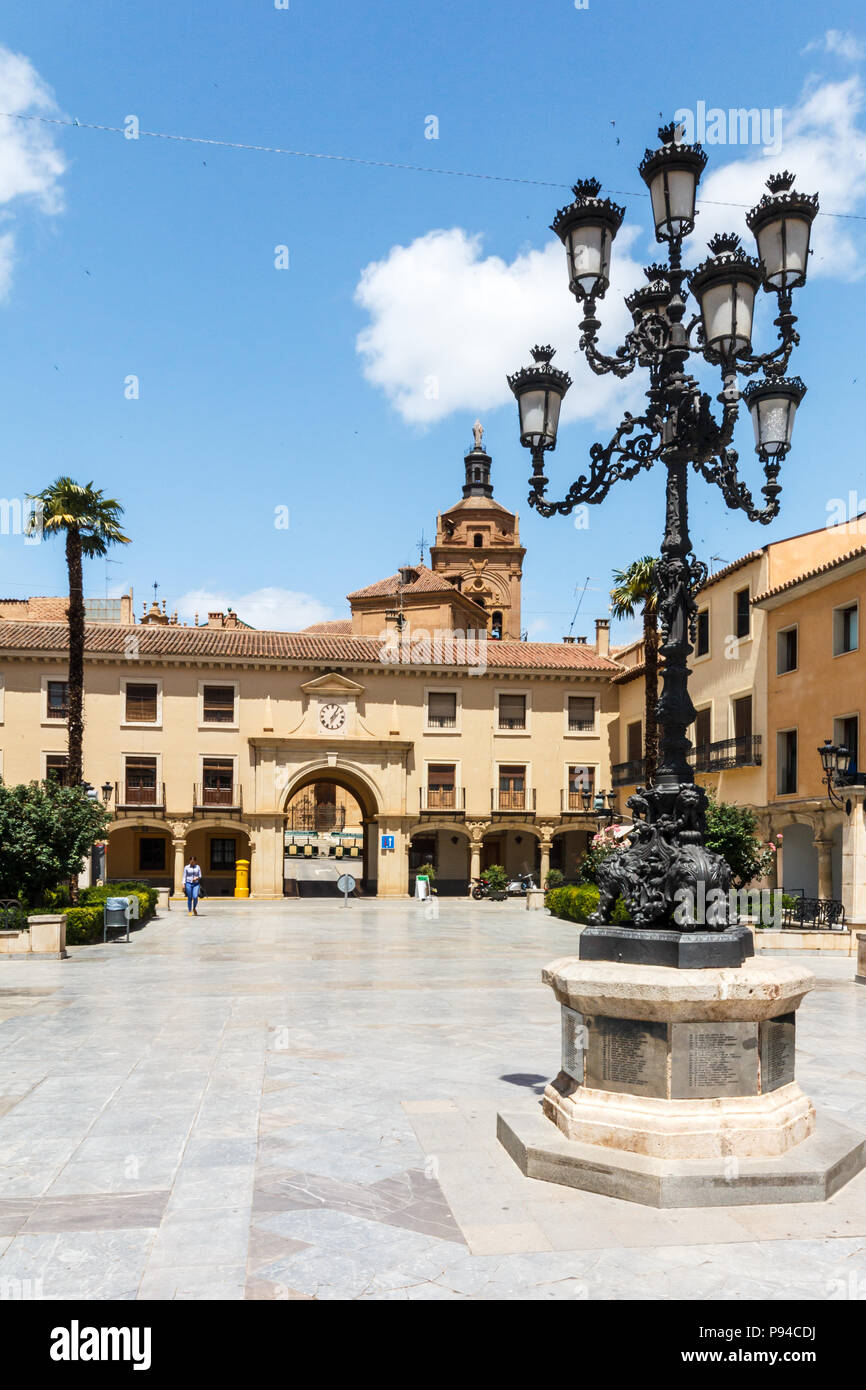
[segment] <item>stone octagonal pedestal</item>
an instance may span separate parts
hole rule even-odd
[[[564,958],[542,972],[562,1008],[562,1067],[544,1092],[542,1112],[499,1115],[499,1137],[526,1174],[659,1206],[728,1204],[767,1201],[818,1200],[831,1194],[866,1163],[866,1139],[828,1117],[816,1124],[815,1108],[794,1079],[796,1009],[815,981],[801,966],[752,958],[740,968],[685,970]]]

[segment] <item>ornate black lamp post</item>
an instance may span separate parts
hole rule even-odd
[[[852,801],[847,797],[844,802],[838,793],[839,789],[849,787],[866,785],[866,774],[850,771],[851,753],[844,745],[834,745],[830,739],[826,739],[818,750],[824,774],[823,781],[827,788],[828,796],[833,805],[844,809],[849,816],[852,808]]]
[[[616,481],[631,478],[661,459],[667,471],[665,530],[657,576],[664,686],[659,700],[660,760],[654,783],[628,798],[636,823],[631,848],[609,858],[600,877],[601,896],[596,924],[608,924],[617,895],[624,895],[634,927],[680,931],[700,924],[695,909],[710,889],[730,890],[730,871],[724,859],[705,848],[706,792],[694,783],[687,732],[696,715],[688,690],[688,657],[693,648],[697,592],[707,576],[707,566],[694,557],[688,530],[687,479],[689,465],[721,490],[728,507],[742,509],[750,519],[767,525],[779,513],[779,466],[790,448],[794,416],[805,391],[802,381],[784,376],[793,347],[799,340],[791,310],[792,290],[805,282],[811,224],[818,210],[818,197],[794,193],[792,174],[770,177],[767,193],[745,219],[757,238],[760,259],[749,256],[734,235],[716,236],[709,242],[710,257],[691,272],[681,266],[682,239],[694,230],[696,189],[707,158],[700,145],[684,145],[674,125],[660,129],[661,148],[646,152],[639,171],[649,188],[657,241],[667,244],[667,262],[646,268],[647,283],[626,299],[634,325],[612,357],[599,351],[596,303],[608,289],[612,244],[625,211],[600,195],[596,179],[574,185],[575,201],[557,213],[552,226],[566,247],[570,291],[583,306],[579,345],[594,373],[627,377],[637,365],[649,370],[646,411],[636,418],[627,412],[609,443],[590,447],[590,467],[557,503],[546,499],[545,454],[555,449],[561,402],[572,381],[552,364],[553,348],[534,347],[534,364],[507,379],[519,405],[521,442],[532,454],[529,503],[545,517],[569,513],[579,504],[601,502]],[[737,472],[737,453],[731,446],[741,393],[750,411],[764,473],[763,506],[758,507]],[[761,287],[777,296],[778,346],[761,355],[752,353],[752,320],[756,294]],[[685,369],[693,354],[719,367],[721,419],[714,418],[710,398]],[[619,947],[595,943],[584,932],[580,949],[618,959]],[[732,924],[721,907],[705,925],[719,933]],[[729,963],[738,963],[747,947],[730,940]],[[740,392],[737,377],[765,374]],[[706,963],[722,964],[718,949]],[[689,312],[689,291],[698,303]],[[680,964],[669,952],[658,957]]]

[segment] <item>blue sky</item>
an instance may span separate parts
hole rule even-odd
[[[344,3],[215,0],[206,6],[155,0],[135,6],[48,0],[6,15],[0,28],[0,109],[120,127],[131,114],[150,130],[546,181],[562,188],[444,176],[0,119],[0,299],[3,495],[14,498],[66,471],[123,499],[133,541],[114,566],[90,565],[87,589],[97,595],[134,585],[138,608],[156,579],[171,608],[229,602],[258,625],[298,625],[345,611],[344,594],[416,557],[418,536],[432,537],[436,511],[457,500],[475,415],[485,421],[498,499],[520,511],[526,559],[523,622],[533,637],[557,639],[568,629],[578,590],[589,580],[575,632],[606,612],[611,566],[657,549],[663,517],[661,474],[618,486],[584,529],[529,513],[515,407],[502,382],[536,340],[556,343],[559,363],[575,372],[579,313],[567,291],[563,252],[547,227],[574,179],[594,172],[629,210],[615,248],[616,275],[602,312],[612,331],[623,326],[622,294],[639,282],[639,267],[657,257],[636,167],[663,114],[697,106],[782,108],[782,149],[769,157],[753,146],[708,146],[707,203],[685,254],[694,265],[720,225],[745,233],[742,211],[716,202],[754,202],[766,175],[789,166],[829,210],[866,218],[866,128],[862,84],[866,26],[855,3],[648,4],[630,0],[537,0]],[[830,500],[866,488],[859,456],[864,379],[855,344],[863,302],[866,221],[821,218],[809,283],[796,304],[804,340],[792,364],[809,386],[783,479],[783,515],[770,529],[751,527],[696,478],[692,489],[696,552],[726,562],[763,541],[823,525]],[[560,493],[584,467],[590,443],[608,438],[623,407],[634,409],[641,385],[598,382],[578,373],[550,476]],[[62,548],[0,535],[0,593],[62,592]],[[760,483],[748,419],[738,425],[741,469],[757,490]],[[289,269],[275,269],[275,247],[288,246]],[[289,530],[274,527],[277,507],[289,507]],[[139,399],[124,397],[127,377],[138,377]],[[770,346],[770,314],[763,313],[761,346]]]

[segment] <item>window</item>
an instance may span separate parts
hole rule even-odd
[[[592,796],[595,790],[595,768],[582,765],[569,765],[568,770],[568,810],[584,810],[582,793],[587,793]]]
[[[427,721],[429,728],[456,728],[457,720],[457,692],[428,692]]]
[[[711,741],[711,707],[707,707],[697,711],[694,727],[696,749],[701,750],[706,749]]]
[[[158,687],[156,683],[137,683],[127,682],[125,689],[125,723],[156,723],[158,719]]]
[[[778,732],[777,737],[777,794],[782,795],[796,794],[797,789],[798,770],[797,763],[797,730],[792,730]]]
[[[777,632],[777,674],[784,674],[796,670],[798,663],[798,628],[794,626]]]
[[[502,629],[503,623],[501,611],[493,611],[491,623],[491,635],[494,640],[501,640],[502,636]]]
[[[235,688],[231,685],[215,685],[205,684],[202,691],[203,707],[202,718],[205,723],[235,723]]]
[[[752,718],[752,696],[748,695],[734,699],[733,704],[733,712],[734,734],[735,739],[744,743],[751,740],[753,731]]]
[[[627,762],[633,762],[640,761],[643,756],[642,722],[638,721],[627,726]]]
[[[482,548],[484,541],[483,535],[476,533],[473,537],[473,544],[474,548]]]
[[[707,607],[699,611],[697,617],[696,648],[696,656],[703,656],[709,654],[709,611]]]
[[[833,652],[834,656],[857,650],[859,644],[858,639],[858,605],[855,603],[833,610]]]
[[[504,810],[524,810],[526,806],[526,766],[501,766],[499,770],[499,809]]]
[[[234,764],[231,759],[205,758],[203,764],[202,804],[206,806],[231,806],[233,801]]]
[[[846,773],[855,773],[858,769],[859,741],[859,719],[857,715],[834,719],[833,741],[839,746],[846,748],[849,754],[849,761],[846,769]]]
[[[748,638],[750,634],[750,592],[748,587],[736,592],[734,596],[735,612],[735,634],[738,639]]]
[[[498,702],[498,729],[513,730],[526,729],[526,695],[500,694]]]
[[[568,696],[568,732],[593,732],[595,725],[595,699],[591,696]]]
[[[68,758],[66,754],[47,754],[45,764],[45,779],[58,782],[62,786],[69,785],[68,776]]]
[[[130,756],[126,758],[125,775],[125,805],[157,805],[157,759],[153,757]]]
[[[142,836],[139,841],[139,870],[154,872],[164,871],[166,867],[166,841],[164,837],[156,837]]]
[[[236,863],[236,841],[234,837],[228,838],[213,838],[210,842],[210,870],[215,871],[222,871],[234,870]]]
[[[428,768],[427,791],[427,805],[429,809],[454,809],[456,804],[456,764],[431,764]]]
[[[64,680],[48,680],[46,687],[46,719],[64,721],[68,718],[68,682]]]

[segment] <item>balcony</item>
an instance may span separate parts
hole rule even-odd
[[[427,719],[427,729],[456,729],[457,725],[457,718],[456,713],[452,714],[440,714],[428,712]]]
[[[761,765],[761,735],[753,734],[704,744],[692,749],[688,755],[688,760],[696,772],[714,772],[741,767]]]
[[[461,787],[420,787],[419,792],[421,814],[438,814],[459,815],[465,814],[465,788]]]
[[[195,784],[193,791],[193,810],[197,811],[217,809],[223,811],[242,812],[242,790],[239,784],[223,787]]]
[[[504,716],[500,715],[498,722],[498,729],[503,731],[526,730],[526,716]]]
[[[511,814],[534,815],[536,806],[536,789],[509,789],[491,788],[491,813],[496,814]]]
[[[632,784],[637,785],[643,782],[645,775],[645,761],[642,757],[621,763],[612,766],[612,786],[615,788]]]
[[[590,789],[590,800],[588,809],[584,805],[582,791],[576,791],[565,787],[561,793],[561,815],[566,816],[581,815],[594,816],[593,804],[594,788]]]
[[[115,811],[134,811],[144,809],[165,812],[165,783],[157,783],[150,786],[125,783],[115,783]]]

